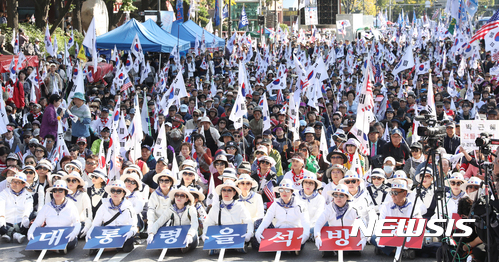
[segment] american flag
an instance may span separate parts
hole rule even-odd
[[[379,63],[378,62],[375,66],[375,73],[374,80],[375,78],[375,83],[381,83],[381,68]]]
[[[488,32],[498,27],[499,25],[499,10],[497,10],[495,14],[487,21],[487,23],[482,26],[473,36],[470,42],[471,43],[475,42],[473,41],[484,39],[484,38]]]
[[[16,145],[16,148],[14,153],[18,155],[19,159],[21,160],[23,159],[23,155],[18,145]]]
[[[132,87],[132,84],[129,78],[130,77],[126,77],[126,79],[125,79],[123,84],[121,88],[122,93],[123,92],[129,88]]]
[[[274,187],[274,186],[272,182],[273,181],[269,181],[265,186],[263,190],[270,201],[271,202],[273,202],[275,198],[275,195],[273,191]]]

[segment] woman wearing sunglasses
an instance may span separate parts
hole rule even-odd
[[[422,212],[423,218],[430,219],[435,213],[435,209],[437,204],[436,201],[436,197],[434,197],[434,192],[435,190],[433,186],[434,179],[433,178],[433,170],[429,168],[425,170],[423,169],[420,173],[416,175],[416,181],[422,184],[421,187],[416,187],[419,191],[419,197],[418,201],[422,201],[427,210],[426,212]]]
[[[217,171],[213,172],[212,177],[214,180],[215,187],[223,183],[221,179],[219,179],[219,176],[222,176],[224,172],[224,170],[230,166],[226,156],[223,154],[219,154],[213,162],[213,166],[216,170]]]
[[[262,192],[266,185],[270,182],[275,186],[279,185],[278,184],[278,180],[274,166],[275,167],[276,162],[273,158],[266,155],[264,155],[257,159],[257,169],[252,172],[251,178],[255,180],[258,184],[257,192]],[[270,199],[263,193],[262,196],[264,203],[271,203]]]
[[[38,162],[42,160],[42,159],[46,159],[48,155],[48,151],[47,150],[43,145],[39,144],[40,145],[36,145],[36,147],[34,151],[34,155],[37,163]]]
[[[366,188],[374,207],[375,212],[379,215],[379,208],[386,198],[388,194],[388,185],[384,184],[386,179],[384,170],[380,168],[376,168],[371,172],[370,179],[370,185]]]
[[[149,198],[150,188],[147,184],[142,182],[143,176],[142,168],[138,165],[133,164],[126,167],[122,175],[131,174],[136,174],[138,177],[140,181],[141,187],[139,190],[140,194],[146,203],[148,198]],[[143,215],[146,215],[144,211],[143,210]],[[139,181],[136,182],[139,183]]]
[[[142,182],[139,177],[137,173],[126,173],[120,177],[120,180],[124,182],[126,187],[132,194],[126,196],[126,199],[131,202],[137,215],[137,220],[138,224],[137,225],[139,232],[144,229],[144,222],[142,212],[146,203],[146,198],[145,200],[140,192],[142,189]]]
[[[181,177],[180,184],[177,186],[184,186],[188,188],[193,187],[197,189],[201,189],[201,186],[197,184],[198,179],[199,179],[197,171],[194,167],[188,165],[184,165],[185,161],[181,164],[185,167],[179,172],[179,176]]]
[[[102,199],[107,198],[108,196],[104,189],[108,180],[106,175],[103,170],[95,169],[93,172],[88,174],[90,178],[92,181],[92,186],[88,187],[87,189],[87,193],[90,198],[91,203],[92,207],[92,212],[94,218],[95,216],[97,211],[101,205],[102,203]]]
[[[209,238],[205,235],[209,226],[218,225],[247,224],[247,232],[241,237],[245,238],[245,242],[249,242],[253,234],[254,226],[250,215],[243,203],[237,201],[241,193],[241,191],[232,180],[228,180],[223,184],[218,185],[215,190],[220,197],[220,201],[219,204],[214,204],[210,210],[204,222],[203,237],[204,242]],[[209,255],[219,254],[219,250],[210,250]],[[246,249],[244,248],[238,252],[246,253]]]
[[[348,192],[347,186],[341,184],[334,189],[326,193],[332,197],[333,201],[325,207],[324,211],[320,214],[315,224],[313,232],[314,232],[315,243],[318,249],[322,246],[321,233],[322,229],[326,223],[330,226],[351,226],[354,222],[359,216],[356,209],[349,202],[353,200],[353,196]],[[359,244],[366,245],[366,240],[364,237]],[[323,258],[325,254],[327,253],[323,253]]]
[[[89,195],[85,193],[84,186],[84,182],[79,173],[73,171],[67,175],[62,178],[62,180],[67,181],[68,187],[73,193],[67,195],[68,199],[74,203],[77,208],[81,224],[82,229],[80,233],[79,238],[85,236],[85,235],[91,226],[92,222],[92,207]]]
[[[294,187],[294,183],[288,179],[283,179],[278,187],[274,187],[274,192],[280,194],[280,197],[275,200],[269,208],[255,234],[255,238],[259,244],[263,238],[263,231],[267,228],[303,228],[303,234],[297,238],[301,239],[302,249],[310,234],[309,217],[303,203],[293,194],[295,190]],[[300,251],[295,251],[295,255],[299,255]],[[274,220],[274,224],[272,224]]]
[[[171,198],[170,200],[169,195],[171,188],[177,183],[176,177],[170,170],[166,169],[159,173],[153,176],[153,181],[158,184],[157,188],[151,195],[148,202],[147,220],[148,228],[150,228],[156,222],[159,217],[166,212],[171,204]]]
[[[68,163],[69,164],[64,165],[64,171],[65,171],[69,174],[72,172],[76,172],[81,175],[83,171],[82,165],[80,161],[78,160],[73,160]]]
[[[94,220],[93,221],[92,226],[88,231],[86,237],[87,243],[90,238],[94,227],[103,226],[123,226],[130,225],[131,227],[130,231],[124,234],[126,240],[122,248],[119,248],[118,251],[131,252],[134,248],[134,240],[133,236],[138,232],[137,226],[137,217],[132,203],[125,198],[132,193],[126,188],[126,187],[124,182],[120,180],[116,180],[107,185],[105,189],[110,198],[103,199],[101,207],[98,210]],[[92,255],[97,253],[98,249],[93,249],[88,252]]]
[[[475,201],[477,195],[479,191],[478,191],[482,186],[482,181],[480,178],[476,177],[471,177],[467,182],[461,185],[461,189],[466,192],[466,193],[470,198],[473,201]]]
[[[197,213],[196,209],[193,205],[195,200],[193,196],[186,187],[182,186],[177,189],[173,189],[169,192],[170,204],[168,208],[163,213],[148,229],[148,235],[147,242],[151,243],[159,228],[166,226],[175,226],[190,225],[187,235],[183,243],[187,246],[181,249],[182,253],[185,253],[196,248],[198,244],[198,229],[199,223],[197,217]]]
[[[45,159],[44,159],[39,162],[38,163],[36,167],[36,171],[38,175],[38,179],[40,183],[44,185],[44,189],[49,188],[47,187],[51,186],[51,181],[49,181],[49,178],[53,169],[52,163],[49,161]]]
[[[25,173],[19,172],[9,177],[6,180],[10,187],[0,192],[0,234],[4,242],[10,242],[14,238],[18,243],[22,243],[28,230],[30,219],[29,219],[33,209],[33,199],[30,194],[24,187],[29,186]]]
[[[449,214],[457,213],[458,207],[458,203],[460,199],[467,195],[465,191],[462,186],[466,183],[462,174],[458,172],[454,172],[446,181],[445,180],[446,186],[450,187],[450,192],[447,192],[447,199],[446,203],[448,215]]]
[[[37,211],[41,209],[45,203],[44,185],[39,183],[38,175],[34,166],[25,166],[22,172],[26,174],[27,182],[26,190],[30,193],[33,199],[33,212],[29,219],[35,219]]]
[[[24,160],[24,164],[25,166],[29,165],[35,167],[36,165],[36,160],[34,156],[35,155],[28,155],[26,156],[25,156]],[[34,154],[34,149],[33,152]],[[31,145],[30,146],[31,148]]]
[[[310,234],[311,238],[314,234],[314,227],[317,220],[320,215],[324,211],[325,205],[325,199],[318,191],[319,188],[322,187],[322,183],[318,180],[316,174],[312,173],[308,173],[299,181],[303,187],[298,192],[298,197],[304,204],[307,210],[311,230]]]
[[[45,204],[39,212],[28,232],[28,240],[34,239],[34,232],[37,227],[45,226],[46,227],[74,227],[73,231],[67,236],[69,242],[65,250],[63,251],[65,254],[70,250],[74,249],[77,245],[78,241],[77,237],[81,230],[81,226],[79,213],[73,201],[70,201],[67,196],[73,193],[68,187],[66,182],[63,180],[57,180],[53,186],[47,189],[47,191],[51,196],[51,200]]]
[[[243,161],[243,157],[242,156],[239,152],[239,143],[235,141],[230,141],[225,144],[225,150],[227,154],[232,156],[234,166],[237,168],[241,163]]]
[[[340,184],[346,185],[350,194],[351,194],[353,198],[350,204],[357,209],[359,215],[367,225],[371,219],[377,219],[376,211],[375,213],[374,209],[374,205],[365,187],[365,183],[360,175],[350,170],[348,170],[345,174],[344,178],[340,180]]]
[[[245,208],[249,213],[254,224],[254,228],[258,228],[264,216],[264,206],[262,196],[251,189],[258,187],[258,183],[247,174],[241,174],[236,182],[236,184],[241,191],[238,201],[244,204]],[[251,241],[253,249],[258,251],[256,248],[258,247],[258,243],[254,237],[252,237]]]

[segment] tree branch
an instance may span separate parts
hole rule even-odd
[[[51,27],[50,29],[50,33],[51,35],[53,34],[55,30],[64,18],[65,17],[64,15],[60,15],[59,17]],[[73,0],[68,0],[68,1],[65,6],[61,13],[61,14],[65,14],[68,13],[71,7],[71,5],[73,2]]]

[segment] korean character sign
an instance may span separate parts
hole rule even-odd
[[[64,250],[70,240],[65,238],[73,231],[74,227],[37,227],[34,232],[34,239],[30,240],[27,245],[25,250]]]
[[[475,143],[476,138],[478,138],[481,133],[487,133],[492,135],[491,139],[499,139],[499,120],[462,120],[460,123],[461,127],[460,130],[461,134],[460,138],[461,144],[466,150],[477,150],[478,148]],[[496,145],[492,145],[492,149],[496,149],[497,147]]]
[[[421,249],[423,243],[424,237],[424,233],[426,226],[426,219],[416,218],[411,219],[409,224],[409,218],[401,217],[386,217],[386,219],[394,219],[399,222],[387,223],[389,222],[384,223],[385,227],[391,226],[395,226],[395,230],[382,230],[382,233],[386,234],[390,234],[390,237],[380,237],[379,245],[384,246],[397,247],[401,247],[404,241],[404,237],[397,237],[397,231],[403,232],[401,228],[399,228],[399,224],[402,225],[402,220],[406,222],[403,231],[405,233],[410,234],[412,233],[416,235],[417,231],[423,231],[419,236],[410,237],[406,237],[406,242],[405,247],[415,249]],[[408,228],[414,231],[412,232],[406,232]],[[422,230],[418,230],[418,229],[422,227]]]
[[[246,234],[247,228],[247,224],[235,224],[231,225],[213,226],[208,227],[206,235],[209,238],[205,241],[203,249],[205,250],[228,249],[236,249],[243,248],[245,240],[242,236]]]
[[[131,227],[130,225],[126,226],[115,226],[95,227],[91,233],[91,239],[85,244],[84,249],[91,249],[112,248],[122,248],[126,240],[124,234],[130,231]]]
[[[153,241],[147,245],[147,250],[171,248],[183,248],[187,245],[183,244],[189,229],[190,229],[190,225],[185,225],[183,226],[179,226],[161,227],[157,232],[154,237]]]
[[[261,240],[259,251],[262,252],[287,251],[299,251],[301,248],[301,239],[296,239],[303,234],[303,228],[274,228],[270,229],[268,228],[263,231],[263,235],[264,239]]]
[[[321,231],[321,235],[322,245],[319,250],[322,251],[361,251],[363,246],[362,244],[362,237],[360,233],[356,237],[351,236],[352,227],[332,226],[334,227],[323,227]]]

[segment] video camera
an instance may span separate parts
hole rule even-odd
[[[435,149],[444,144],[442,140],[446,134],[446,126],[437,126],[437,119],[432,115],[426,114],[428,115],[417,116],[413,119],[427,126],[419,126],[417,130],[417,134],[423,137],[427,137],[428,144],[430,147]]]
[[[486,133],[480,133],[480,136],[475,139],[475,142],[476,146],[480,148],[480,152],[486,155],[491,154],[492,152],[490,146],[493,145],[499,145],[499,139],[494,139],[489,137],[492,137],[492,134]]]

